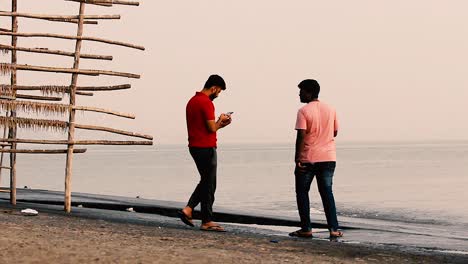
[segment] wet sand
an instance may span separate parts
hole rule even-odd
[[[227,225],[228,233],[212,233],[186,227],[177,219],[162,216],[81,208],[75,208],[71,216],[61,212],[58,207],[47,210],[39,210],[39,216],[22,216],[19,208],[12,208],[4,204],[0,204],[0,263],[464,263],[467,259],[461,256],[431,253],[406,252],[402,250],[361,245],[356,245],[318,240],[297,239],[261,234]]]

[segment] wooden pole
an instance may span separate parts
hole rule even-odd
[[[25,13],[9,12],[0,11],[0,16],[12,16],[37,19],[59,19],[70,20],[74,19],[75,20],[79,19],[79,16],[72,16],[54,15],[32,14]],[[87,15],[83,17],[85,18],[83,19],[91,19],[95,20],[102,19],[104,20],[109,19],[121,19],[120,15]]]
[[[122,84],[124,85],[106,86],[77,86],[77,91],[110,91],[119,90],[130,89],[132,85],[128,84]],[[44,86],[25,86],[17,85],[16,88],[18,90],[22,90],[35,91],[42,90]],[[66,93],[69,93],[70,89],[69,90],[69,86],[54,86],[63,90],[65,94]],[[8,89],[11,87],[7,85],[4,87]]]
[[[16,178],[16,153],[11,152],[10,155],[10,202],[12,205],[16,205],[16,183],[17,185]],[[11,73],[11,87],[15,87],[17,83],[17,70],[12,68]],[[12,33],[18,32],[18,21],[17,17],[12,17],[12,22],[11,29]],[[16,128],[9,128],[9,139],[16,139],[17,130]],[[16,66],[17,62],[17,53],[13,50],[11,53],[11,64]],[[11,8],[12,12],[17,12],[17,0],[12,0]],[[16,36],[12,36],[11,41],[11,46],[16,47],[18,38]],[[12,143],[11,150],[16,150],[17,147],[17,143]],[[16,112],[11,110],[10,117],[16,117]],[[16,90],[12,88],[14,98],[16,95]]]
[[[37,53],[46,54],[57,55],[73,57],[76,55],[72,52],[69,52],[57,50],[51,50],[44,48],[32,48],[18,47],[14,47],[6,45],[1,45],[0,43],[0,47],[1,49],[10,50],[15,50],[24,52]],[[98,55],[88,54],[82,54],[81,53],[80,58],[85,59],[107,60],[113,60],[113,56]]]
[[[3,151],[0,155],[0,187],[1,185],[1,177],[2,169],[4,168],[3,165],[4,154]],[[5,127],[3,132],[3,136],[2,139],[4,139],[7,135],[7,128]],[[1,147],[3,150],[6,145],[3,145],[2,143]]]
[[[23,101],[15,101],[0,99],[0,109],[9,110],[14,110],[21,109],[25,112],[36,112],[34,113],[43,112],[49,112],[64,113],[72,109],[82,111],[95,112],[100,113],[122,117],[131,119],[135,119],[134,115],[101,108],[85,106],[73,106],[66,104],[43,103]]]
[[[65,201],[64,208],[67,213],[71,213],[71,186],[72,170],[73,160],[74,144],[68,144],[66,161],[65,180]],[[82,2],[79,8],[79,20],[77,32],[77,38],[75,46],[75,53],[74,64],[73,69],[78,70],[79,69],[81,46],[82,46],[82,38],[84,27],[84,13],[86,4]],[[75,118],[76,112],[74,108],[69,111],[69,122],[68,141],[73,143],[75,135]],[[76,103],[76,90],[78,79],[78,73],[74,73],[72,76],[72,79],[70,87],[70,105],[75,107]]]
[[[69,151],[67,149],[53,150],[55,149],[36,150],[16,149],[0,149],[0,152],[11,153],[18,154],[16,153],[27,154],[65,154]],[[86,149],[75,149],[74,148],[73,153],[85,153],[86,151]]]
[[[135,119],[135,115],[124,113],[119,112],[105,109],[92,107],[78,106],[74,106],[73,109],[83,111],[95,112],[107,114],[130,119]]]
[[[86,92],[82,92],[78,91],[77,90],[76,95],[87,96],[94,96],[94,94],[92,93]]]
[[[64,0],[66,1],[79,2],[83,3],[84,2],[89,4],[105,6],[109,7],[113,5],[113,4],[120,5],[126,5],[139,6],[139,2],[132,1],[118,0]]]
[[[120,130],[115,129],[106,127],[99,126],[83,125],[79,124],[75,124],[75,128],[80,129],[90,130],[107,132],[117,134],[134,137],[146,139],[151,140],[153,139],[153,137],[149,135],[147,135],[131,132]]]
[[[77,40],[75,39],[90,41],[100,42],[108,44],[127,47],[141,50],[145,50],[146,49],[142,46],[135,45],[133,44],[110,40],[99,38],[92,37],[74,36],[62,35],[58,34],[42,33],[26,33],[8,32],[4,32],[0,31],[0,35],[6,35],[22,37],[40,37],[53,38],[66,39]]]
[[[102,75],[115,76],[131,78],[139,79],[141,76],[137,74],[109,71],[100,70],[80,69],[69,68],[49,67],[42,66],[24,65],[20,65],[11,65],[11,68],[16,70],[37,71],[44,72],[67,73],[88,75],[95,76]]]
[[[55,97],[41,96],[27,95],[17,94],[16,97],[18,99],[24,99],[35,100],[52,101],[60,101],[63,99],[60,97]]]
[[[57,145],[66,145],[70,144],[79,145],[153,145],[153,141],[120,141],[98,140],[78,140],[73,142],[69,142],[66,140],[48,140],[26,139],[17,139],[13,140],[7,139],[2,139],[0,141],[9,143],[3,143],[2,147],[3,146],[10,146],[11,142],[20,143],[30,144]]]

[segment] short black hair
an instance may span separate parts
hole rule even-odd
[[[209,77],[204,86],[204,89],[207,89],[212,87],[213,86],[217,86],[221,88],[222,90],[226,90],[226,85],[224,80],[221,76],[214,74]]]
[[[318,98],[318,96],[320,92],[320,86],[318,82],[316,80],[312,79],[307,79],[302,81],[301,81],[298,86],[301,89],[311,94],[313,98]]]

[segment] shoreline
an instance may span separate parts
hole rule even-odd
[[[236,255],[243,254],[245,263],[262,262],[264,257],[255,260],[257,252],[254,248],[263,247],[267,248],[268,256],[281,255],[280,259],[285,258],[294,263],[304,263],[303,258],[296,259],[296,255],[303,256],[319,263],[353,263],[357,262],[374,263],[422,262],[427,263],[468,263],[468,255],[461,251],[444,249],[433,245],[419,246],[411,244],[411,239],[426,239],[436,244],[444,244],[444,238],[437,235],[412,234],[403,230],[398,225],[390,226],[386,223],[374,223],[375,230],[352,222],[347,222],[344,231],[346,236],[338,241],[329,242],[328,234],[319,221],[314,228],[315,238],[311,240],[287,237],[287,233],[296,229],[294,219],[278,219],[221,210],[218,214],[225,221],[219,221],[228,230],[228,234],[215,234],[190,228],[182,224],[180,220],[174,217],[181,204],[174,202],[159,201],[111,196],[74,193],[74,204],[82,207],[74,207],[71,214],[63,213],[63,197],[61,192],[28,189],[18,191],[18,204],[15,208],[8,204],[6,193],[0,194],[0,228],[6,230],[0,248],[3,252],[22,251],[23,242],[14,240],[19,236],[25,235],[23,230],[35,229],[35,239],[30,243],[29,253],[41,250],[40,244],[49,245],[48,235],[51,227],[56,234],[51,240],[79,245],[93,243],[100,240],[100,236],[109,237],[116,235],[123,240],[131,240],[142,247],[148,246],[150,251],[162,248],[171,249],[172,245],[159,245],[161,237],[183,248],[192,242],[184,240],[187,236],[197,244],[206,245],[195,248],[188,248],[192,254],[198,254],[207,247],[212,248],[210,254],[217,255],[224,252],[220,258],[229,263],[233,262]],[[189,255],[180,259],[174,258],[174,254],[186,254],[178,251],[170,253],[162,253],[162,259],[176,263],[190,262]],[[39,216],[27,217],[20,214],[21,208],[31,208],[39,211]],[[137,235],[151,241],[156,240],[157,249],[147,245],[141,245],[142,241],[136,240]],[[91,236],[84,238],[80,237],[70,238],[67,229],[85,234],[90,231]],[[127,257],[119,252],[114,255],[111,250],[106,261],[113,262],[109,258],[118,258],[119,263]],[[211,263],[219,260],[200,254],[201,259],[206,261],[190,263]],[[142,259],[142,263],[154,263],[147,258],[147,254],[135,248]],[[117,241],[112,247],[126,251]],[[129,207],[134,208],[137,213],[124,211]],[[460,242],[462,247],[468,243],[463,238]],[[55,252],[55,248],[47,247],[60,256],[63,252]],[[91,248],[91,255],[101,254]],[[272,258],[268,263],[281,263]],[[239,244],[247,243],[245,247],[238,248]],[[104,228],[106,232],[95,235]],[[0,254],[0,260],[8,256]],[[178,245],[180,239],[186,242]],[[74,257],[70,262],[75,263]],[[139,211],[146,208],[146,212]],[[164,232],[158,233],[161,228]],[[370,223],[374,220],[366,220]],[[379,239],[385,243],[379,243]]]
[[[0,201],[0,226],[2,233],[0,240],[0,262],[5,263],[24,263],[37,262],[60,263],[193,263],[285,263],[357,263],[466,263],[468,256],[434,252],[413,252],[398,247],[332,242],[321,239],[303,239],[274,235],[274,233],[247,226],[239,226],[222,223],[228,229],[227,233],[204,232],[184,225],[177,219],[159,215],[86,208],[75,208],[71,214],[64,213],[61,206],[20,203],[15,207],[9,206],[6,202]],[[22,216],[19,209],[33,206],[39,211],[39,216]]]

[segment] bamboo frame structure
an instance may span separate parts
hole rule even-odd
[[[136,74],[98,69],[81,69],[80,64],[81,59],[105,60],[112,61],[114,56],[108,55],[87,54],[80,52],[83,42],[97,42],[140,50],[146,49],[142,46],[124,42],[88,36],[84,36],[84,24],[97,24],[97,20],[113,20],[120,19],[120,15],[85,15],[86,4],[110,7],[116,5],[139,6],[139,2],[122,0],[64,0],[64,2],[74,2],[79,4],[79,10],[78,15],[58,15],[23,13],[19,12],[17,6],[17,0],[11,0],[11,12],[0,11],[0,16],[12,18],[11,29],[5,28],[0,28],[0,36],[11,36],[11,44],[0,43],[0,55],[10,55],[12,60],[8,63],[0,63],[0,75],[10,75],[10,84],[0,84],[0,110],[8,114],[0,117],[0,124],[4,129],[5,135],[0,140],[0,177],[2,168],[10,171],[10,200],[12,204],[16,204],[16,154],[66,154],[65,174],[64,211],[71,212],[71,187],[73,167],[73,155],[79,153],[85,153],[86,149],[74,148],[79,145],[153,145],[153,136],[113,128],[88,124],[78,124],[76,118],[76,111],[93,112],[124,118],[135,119],[134,115],[113,110],[90,106],[81,106],[77,105],[78,96],[93,96],[95,92],[106,92],[122,90],[131,88],[130,84],[102,86],[79,86],[78,82],[81,75],[99,76],[115,76],[128,78],[139,79],[140,75]],[[67,22],[77,24],[77,30],[75,35],[65,35],[53,33],[23,33],[18,31],[18,18],[34,19],[55,22]],[[71,75],[70,85],[18,85],[17,71],[30,71],[58,73]],[[69,57],[74,57],[72,68],[18,64],[17,52],[32,53]],[[51,39],[66,39],[75,41],[74,52],[44,48],[38,48],[22,47],[18,45],[18,38],[39,37]],[[67,140],[29,139],[17,138],[17,129],[27,129],[63,132],[67,134]],[[141,140],[76,140],[76,134],[80,130],[98,131],[131,137],[145,139]],[[17,144],[50,145],[64,145],[67,149],[18,149]],[[67,121],[47,119],[30,118],[31,114],[49,115],[53,114],[68,119]],[[10,166],[3,166],[3,154],[7,152],[10,156]],[[41,92],[42,96],[27,94],[17,94],[18,91],[30,92],[35,91]],[[64,95],[68,95],[69,103],[52,103],[47,101],[60,101],[64,100]]]

